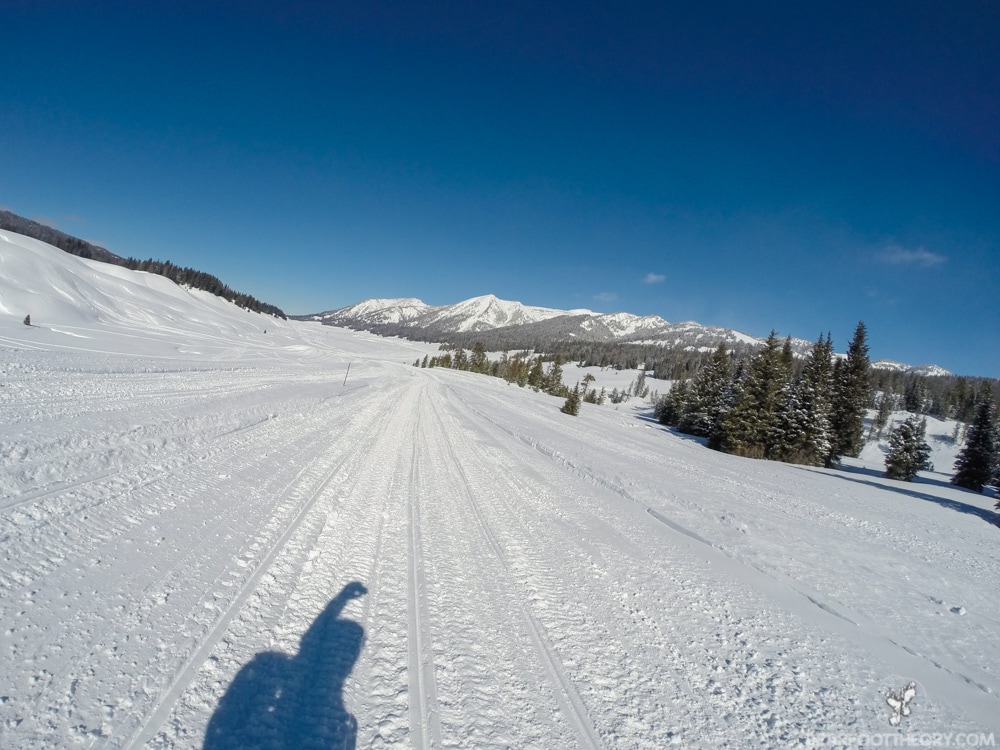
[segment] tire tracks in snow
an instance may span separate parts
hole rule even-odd
[[[408,499],[408,573],[409,679],[411,696],[410,709],[411,737],[417,750],[427,750],[441,746],[441,730],[438,715],[434,662],[427,608],[420,507],[422,486],[420,472],[421,415],[418,402],[414,419]]]
[[[141,738],[149,748],[189,747],[200,742],[207,719],[238,670],[256,654],[277,649],[287,657],[297,649],[299,640],[336,592],[355,580],[366,585],[370,593],[362,599],[362,623],[370,622],[371,600],[378,586],[376,566],[381,557],[384,541],[385,508],[370,502],[370,493],[358,487],[379,470],[382,457],[377,449],[391,425],[392,402],[377,401],[367,405],[350,430],[336,444],[342,460],[332,469],[323,491],[300,529],[290,538],[236,614],[212,643],[206,643],[189,680],[180,680],[174,696],[165,700],[159,716],[150,721]],[[330,709],[321,691],[314,695],[300,686],[291,714],[322,724]],[[318,663],[308,679],[319,685],[324,684],[323,665]],[[263,720],[261,730],[294,732],[294,727],[276,727]],[[345,685],[344,703],[351,702]],[[356,676],[351,684],[367,681]],[[262,717],[247,717],[260,723]]]
[[[34,688],[3,707],[29,720],[19,731],[39,738],[66,730],[66,722],[78,722],[70,733],[106,743],[119,736],[122,712],[132,715],[160,691],[158,676],[210,630],[220,601],[230,600],[241,581],[267,570],[259,564],[276,539],[287,540],[281,529],[302,522],[303,494],[323,479],[314,476],[322,462],[308,459],[330,453],[326,465],[350,450],[343,446],[332,449],[325,428],[332,412],[328,408],[301,419],[278,420],[254,445],[239,440],[211,458],[217,468],[204,465],[179,493],[165,487],[130,496],[120,515],[103,508],[85,527],[67,527],[60,535],[49,531],[33,555],[26,549],[18,559],[36,558],[41,551],[49,564],[38,566],[39,589],[28,603],[42,612],[59,604],[59,586],[71,591],[96,576],[117,589],[107,572],[119,571],[126,592],[137,590],[124,580],[148,580],[137,600],[94,591],[87,606],[72,611],[65,640],[79,657],[55,670],[41,669]],[[129,543],[149,538],[163,512],[171,508],[173,517],[197,502],[207,509],[185,515],[187,526],[164,527],[164,541],[174,549],[151,550],[150,562],[128,571],[128,559],[140,551]],[[281,469],[258,488],[249,489],[252,502],[241,501],[230,486],[229,473],[247,471],[262,453],[279,448],[271,457]],[[72,710],[89,702],[83,694],[99,692],[102,679],[135,683],[120,693],[132,696],[126,704],[99,712]],[[157,621],[165,611],[179,618],[174,633],[152,651],[152,643],[142,646],[140,641],[166,633]],[[135,664],[107,672],[109,665],[137,656],[152,660],[142,671]],[[19,614],[28,619],[18,631],[26,647],[31,643],[30,607]],[[351,410],[351,404],[332,400],[333,413]],[[37,653],[40,666],[52,657]],[[166,570],[156,570],[167,559],[172,561]],[[49,581],[50,574],[61,567],[63,572]],[[169,597],[172,601],[169,610],[160,605]],[[242,529],[254,532],[241,540]],[[67,566],[76,558],[76,573]],[[63,642],[50,647],[61,651]]]
[[[331,444],[326,443],[328,454],[320,460],[313,457],[285,493],[301,496],[295,516],[284,527],[279,538],[261,546],[269,550],[202,640],[197,650],[180,669],[166,693],[160,697],[154,710],[148,713],[139,728],[124,747],[140,747],[154,739],[182,694],[189,690],[206,663],[238,618],[243,620],[243,630],[259,628],[262,619],[269,620],[276,628],[289,629],[283,620],[304,570],[313,568],[311,561],[327,547],[319,545],[319,540],[328,528],[331,515],[336,515],[341,496],[336,480],[355,469],[360,456],[365,456],[365,446],[375,443],[368,428],[373,423],[388,427],[392,404],[375,403],[382,407],[374,417],[367,413],[356,417],[350,430],[353,434]],[[321,589],[300,593],[321,609],[329,590]],[[302,529],[302,539],[292,542],[313,510],[312,529]],[[267,597],[259,596],[265,576],[270,578]],[[262,618],[262,609],[272,610],[270,617]],[[256,600],[252,606],[247,606],[253,596]],[[308,481],[301,481],[302,475],[308,475]]]
[[[58,687],[73,675],[87,675],[91,665],[118,659],[131,638],[147,633],[162,604],[182,591],[189,597],[192,585],[197,585],[201,559],[215,559],[216,551],[206,548],[206,542],[213,538],[221,542],[217,535],[245,511],[234,503],[184,537],[178,537],[178,530],[171,537],[180,554],[165,572],[157,571],[156,557],[144,575],[150,579],[137,600],[111,608],[97,622],[81,620],[79,630],[68,634],[69,638],[81,641],[81,645],[73,650],[81,655],[70,665],[65,666],[58,677],[52,673],[26,713],[34,718],[47,715],[49,724],[58,726],[61,717],[71,715],[72,693],[61,693]],[[184,496],[174,496],[163,505],[144,508],[143,512],[133,512],[108,524],[108,515],[94,519],[92,534],[82,533],[76,537],[77,547],[73,552],[62,550],[60,559],[48,555],[49,560],[58,560],[63,569],[69,560],[83,556],[90,558],[95,547],[99,549],[109,543],[114,546],[102,553],[98,551],[95,566],[80,566],[114,570],[115,554],[128,554],[128,549],[119,544],[131,528],[153,522],[165,507],[187,507]],[[210,610],[203,607],[189,611],[178,624],[182,638],[195,637]],[[91,726],[93,719],[81,723],[76,731],[96,739],[114,731],[110,727],[120,719],[104,717],[101,728]],[[226,494],[225,482],[215,479],[202,487],[206,494],[217,496]],[[230,470],[241,468],[239,464],[233,465],[227,453],[226,460],[219,456],[220,466],[227,465]],[[252,460],[253,453],[240,452],[247,464]],[[171,658],[169,650],[162,650],[157,659]],[[206,588],[214,587],[219,579],[213,578]]]
[[[819,632],[835,634],[857,648],[870,652],[873,640],[883,645],[877,651],[878,657],[896,673],[917,678],[918,682],[932,684],[943,679],[949,683],[953,692],[964,696],[962,701],[988,714],[997,712],[1000,699],[982,682],[894,640],[887,629],[873,619],[842,604],[830,605],[825,597],[806,583],[742,558],[733,551],[712,541],[638,499],[617,481],[596,473],[590,467],[577,465],[553,446],[546,445],[469,404],[453,387],[448,387],[472,413],[545,456],[564,471],[611,492],[642,510],[670,535],[686,544],[695,543],[706,556],[706,561],[732,579],[746,582],[762,596],[796,618],[802,619]],[[706,481],[744,485],[727,476],[718,478],[706,476]],[[763,490],[756,488],[754,492],[762,495]],[[803,607],[800,602],[808,602],[809,606]]]
[[[521,596],[508,594],[505,599],[516,603],[512,609],[516,610],[551,684],[552,693],[577,742],[580,747],[597,748],[605,745],[594,727],[586,704],[567,673],[560,658],[552,645],[545,626],[530,610]],[[449,407],[435,394],[430,397],[431,405],[425,412],[433,415],[436,425],[434,433],[437,437],[436,443],[443,446],[446,453],[443,464],[449,466],[456,475],[457,490],[477,530],[502,572],[503,585],[508,593],[518,576],[516,571],[512,568],[507,555],[475,499],[474,485],[466,472],[465,463],[455,451],[455,435],[459,433],[458,428],[448,429],[441,416]],[[477,460],[473,465],[480,467],[489,465],[489,461]]]

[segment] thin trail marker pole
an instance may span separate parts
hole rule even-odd
[[[351,363],[349,361],[348,365],[347,370],[345,374],[345,377],[343,385],[347,386],[346,385],[347,379],[349,372]]]

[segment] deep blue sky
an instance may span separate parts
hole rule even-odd
[[[637,313],[813,339],[829,330],[843,352],[859,318],[869,327],[872,357],[941,365],[960,374],[1000,375],[1000,2],[586,2],[336,2],[20,2],[0,1],[0,205],[131,256],[161,258],[196,267],[291,313],[319,312],[373,297],[414,296],[437,306],[488,293],[534,305]]]

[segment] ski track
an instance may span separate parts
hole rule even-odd
[[[200,748],[207,723],[240,669],[263,653],[294,659],[304,633],[343,587],[360,582],[368,593],[348,603],[342,616],[363,626],[366,640],[338,699],[357,720],[357,748],[544,748],[781,747],[798,745],[817,731],[885,731],[884,691],[915,677],[954,694],[922,697],[922,725],[989,730],[966,717],[998,715],[996,664],[970,662],[965,652],[1000,622],[996,604],[972,594],[980,582],[996,580],[998,560],[976,547],[958,551],[942,537],[848,514],[831,502],[804,497],[819,478],[786,466],[781,477],[747,479],[730,457],[717,458],[694,443],[670,442],[638,420],[604,410],[593,416],[617,427],[577,434],[578,421],[557,414],[558,402],[476,376],[370,362],[351,371],[351,384],[320,366],[330,352],[288,365],[232,366],[102,359],[102,370],[87,371],[81,355],[56,354],[73,366],[47,369],[47,356],[24,348],[1,369],[0,408],[18,406],[0,438],[0,649],[0,747]],[[294,716],[326,731],[342,719],[329,699],[308,686],[331,683],[339,674],[333,657],[294,677],[303,689]],[[936,568],[966,582],[968,614],[940,645],[937,633],[949,604],[932,573]],[[840,576],[808,541],[780,537],[789,524],[808,525],[862,552],[845,556]],[[285,716],[247,716],[261,747],[276,747],[295,733]],[[851,581],[896,574],[905,610],[855,589]],[[302,747],[327,747],[321,732],[300,738]],[[907,557],[920,560],[920,577],[898,568]]]

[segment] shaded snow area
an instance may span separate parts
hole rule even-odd
[[[892,482],[864,455],[840,471],[726,457],[662,428],[639,406],[586,405],[576,418],[559,413],[563,401],[477,374],[412,367],[412,361],[437,348],[309,323],[278,321],[136,274],[76,259],[8,234],[0,258],[0,748],[665,748],[851,747],[938,732],[980,740],[1000,731],[1000,538],[990,498],[952,488],[944,474],[923,473],[915,483]]]

